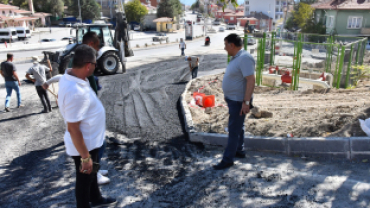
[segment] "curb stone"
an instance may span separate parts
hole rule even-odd
[[[315,137],[295,138],[275,137],[253,136],[245,135],[245,149],[251,151],[258,151],[278,153],[290,156],[309,157],[321,157],[335,159],[357,160],[370,159],[370,137]],[[184,117],[185,129],[189,136],[189,140],[193,142],[199,142],[208,145],[225,146],[227,145],[228,135],[224,134],[213,133],[197,132],[194,127],[191,113],[185,99],[186,94],[191,84],[194,80],[190,80],[187,84],[183,93],[180,97],[181,106],[181,110]],[[211,77],[215,75],[207,75]]]

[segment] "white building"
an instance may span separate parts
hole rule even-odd
[[[245,16],[247,16],[252,12],[261,12],[266,15],[273,19],[273,22],[276,22],[282,19],[284,14],[284,8],[286,8],[288,4],[292,4],[294,0],[245,0],[244,3],[244,12]]]

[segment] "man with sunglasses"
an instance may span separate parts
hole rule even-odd
[[[73,62],[72,69],[68,70],[60,79],[59,84],[59,94],[58,98],[59,108],[67,127],[64,137],[64,141],[67,154],[71,156],[75,162],[76,174],[76,181],[75,192],[77,204],[77,208],[99,207],[112,205],[116,203],[115,199],[107,197],[102,197],[97,182],[97,172],[99,167],[95,165],[98,160],[100,148],[103,146],[105,134],[105,111],[103,106],[99,99],[92,89],[87,78],[93,74],[96,66],[96,51],[90,46],[84,44],[77,47],[75,51],[75,56]]]
[[[99,38],[95,32],[87,32],[83,37],[83,41],[82,43],[91,47],[96,51],[100,50],[99,49],[100,43]],[[98,184],[101,185],[105,184],[110,183],[110,179],[106,176],[104,176],[108,174],[108,170],[99,170],[97,180],[98,178]],[[95,77],[92,73],[92,75],[88,76],[88,79],[90,86],[96,94],[97,95],[98,88],[98,84],[95,79]],[[43,88],[46,90],[49,86],[51,83],[58,82],[62,75],[58,75],[53,77],[47,81],[43,84]],[[104,141],[102,148],[100,150],[98,160],[97,162],[100,163],[100,161],[103,155],[106,145]],[[68,72],[72,66],[73,61],[75,57],[72,57],[69,64],[67,71]],[[95,69],[97,65],[95,62]]]

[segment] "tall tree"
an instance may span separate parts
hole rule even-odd
[[[310,5],[303,3],[299,3],[298,7],[298,11],[294,11],[293,15],[294,19],[294,21],[300,28],[304,28],[308,22],[309,21],[312,19],[313,12],[314,10]]]
[[[33,0],[33,4],[34,6],[35,12],[41,12],[50,13],[53,15],[57,14],[61,16],[64,11],[64,4],[63,0]],[[13,5],[18,6],[23,9],[29,9],[28,2],[27,0],[13,0]]]
[[[99,4],[98,4],[96,0],[80,0],[81,9],[81,13],[82,19],[91,19],[91,20],[100,18],[101,14],[100,15],[101,8]],[[72,3],[72,5],[70,9],[73,15],[77,17],[79,16],[78,2],[77,0],[73,0]]]
[[[0,4],[8,4],[8,0],[0,0]]]
[[[142,5],[140,1],[138,0],[133,0],[135,1],[131,1],[126,4],[125,5],[125,10],[127,21],[129,22],[133,21],[140,22],[143,17],[148,13],[146,6]]]
[[[182,13],[182,6],[179,0],[161,0],[158,6],[157,13],[157,17],[168,17],[172,18]]]

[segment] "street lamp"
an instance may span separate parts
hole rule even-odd
[[[270,31],[270,16],[269,15],[270,11],[268,11],[268,31]]]

